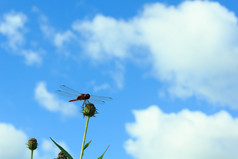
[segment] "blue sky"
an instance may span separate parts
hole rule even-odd
[[[238,137],[238,35],[237,1],[172,1],[168,0],[160,1],[146,1],[142,0],[132,1],[90,1],[26,1],[0,0],[0,119],[0,158],[14,159],[19,158],[25,159],[29,157],[29,152],[24,144],[32,137],[38,138],[39,147],[35,155],[35,159],[45,159],[57,157],[58,150],[49,139],[50,136],[65,147],[75,158],[79,158],[85,120],[80,112],[81,102],[68,103],[69,98],[57,95],[54,91],[58,89],[63,84],[82,92],[105,96],[109,96],[114,99],[102,105],[96,105],[99,113],[95,118],[90,119],[87,141],[92,139],[92,143],[85,153],[85,158],[98,158],[109,144],[111,145],[104,158],[145,159],[173,159],[177,158],[190,159],[209,159],[213,158],[226,159],[237,159]]]

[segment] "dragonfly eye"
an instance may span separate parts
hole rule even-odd
[[[86,94],[86,98],[89,99],[90,98],[90,94]]]

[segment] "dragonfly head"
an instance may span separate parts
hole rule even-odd
[[[83,98],[88,99],[90,98],[90,94],[85,94],[85,97]]]

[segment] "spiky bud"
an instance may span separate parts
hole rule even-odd
[[[83,109],[83,115],[86,116],[91,117],[95,115],[97,113],[96,108],[94,105],[95,104],[89,103],[87,103]]]
[[[66,157],[62,151],[58,154],[58,155],[57,159],[67,159],[67,155]]]
[[[38,146],[37,140],[35,138],[31,138],[31,140],[30,138],[27,144],[27,145],[30,150],[34,150],[37,149],[37,144]]]

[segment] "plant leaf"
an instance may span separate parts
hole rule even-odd
[[[109,145],[104,152],[98,159],[102,159],[104,155],[108,149],[110,145]]]
[[[73,157],[65,150],[59,145],[50,137],[50,138],[54,143],[64,154],[65,155],[66,155],[68,159],[73,159]]]
[[[84,150],[90,145],[92,140],[91,140],[86,144],[85,145],[83,149]]]

